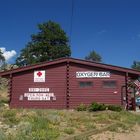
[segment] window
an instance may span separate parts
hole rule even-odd
[[[117,82],[115,81],[103,81],[103,87],[106,88],[116,88],[117,86]]]
[[[87,81],[81,81],[80,83],[79,81],[79,86],[84,88],[87,87],[92,87],[93,86],[93,82]]]

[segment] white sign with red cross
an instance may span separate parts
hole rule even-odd
[[[41,70],[39,71],[34,71],[34,82],[45,82],[45,70]]]

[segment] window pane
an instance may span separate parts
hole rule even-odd
[[[92,87],[93,86],[93,82],[88,82],[90,81],[86,82],[82,82],[84,81],[80,82],[79,81],[79,86],[82,87]]]
[[[106,88],[116,88],[117,84],[116,85],[116,81],[103,81],[103,87]]]

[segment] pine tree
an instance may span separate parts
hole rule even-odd
[[[87,60],[88,60],[96,62],[102,62],[102,58],[98,53],[93,50],[94,51],[92,51],[84,58]]]
[[[131,67],[136,70],[139,70],[140,72],[140,61],[134,61]]]
[[[38,63],[39,62],[47,61],[52,60],[63,57],[69,57],[71,54],[68,37],[67,37],[65,32],[61,29],[60,25],[54,22],[50,21],[38,25],[39,32],[37,34],[33,34],[31,37],[31,41],[27,44],[25,48],[21,50],[20,56],[16,59],[16,65],[21,66]]]

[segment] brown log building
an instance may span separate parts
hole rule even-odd
[[[69,109],[77,107],[81,103],[85,104],[89,104],[93,102],[97,102],[101,103],[126,106],[127,109],[135,109],[135,96],[136,88],[131,88],[130,83],[138,79],[140,75],[140,71],[138,71],[126,68],[99,63],[77,59],[71,58],[62,58],[56,60],[33,65],[2,72],[1,71],[0,76],[9,79],[9,96],[10,98],[9,103],[11,108],[44,108],[49,109],[47,108],[64,109]]]

